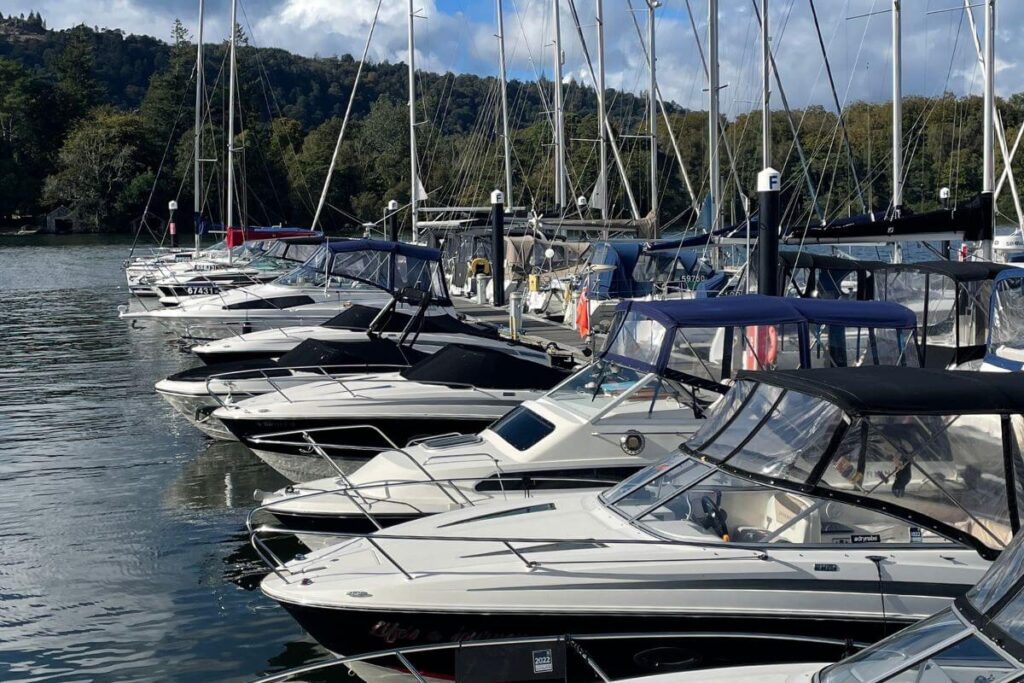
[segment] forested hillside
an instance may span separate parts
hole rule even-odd
[[[180,223],[191,221],[195,46],[181,24],[169,28],[171,42],[83,26],[51,32],[34,12],[27,17],[0,17],[0,224],[29,223],[57,206],[73,208],[84,230],[129,230],[148,210],[153,226],[165,217],[167,201],[175,198],[184,210]],[[311,58],[251,46],[239,29],[238,194],[243,215],[251,224],[310,224],[358,66],[353,57]],[[497,82],[470,75],[420,73],[418,147],[423,182],[433,204],[481,205],[492,189],[503,185]],[[404,64],[377,63],[366,67],[328,198],[324,226],[335,231],[378,218],[387,199],[409,200],[407,75]],[[890,194],[888,154],[891,111],[889,104],[854,103],[844,112],[851,151],[847,155],[835,114],[818,107],[792,112],[821,209],[831,216],[860,210],[860,196],[868,206],[885,208]],[[904,104],[908,162],[906,200],[911,209],[932,208],[942,185],[964,199],[979,189],[981,177],[981,98],[936,98],[908,98]],[[551,84],[513,81],[509,86],[516,204],[547,211],[553,206],[551,129],[547,119]],[[224,213],[227,94],[226,44],[206,46],[207,118],[204,127],[204,212],[220,222]],[[595,93],[572,82],[566,89],[566,122],[572,195],[589,195],[597,174]],[[723,151],[727,218],[741,215],[740,192],[756,199],[753,182],[760,163],[759,113],[726,121]],[[620,134],[623,161],[641,212],[648,211],[647,141],[642,138],[647,105],[642,97],[609,91],[610,121]],[[707,114],[669,105],[672,127],[696,198],[706,193]],[[790,220],[804,220],[810,211],[808,183],[801,173],[787,115],[773,114],[775,159],[785,173]],[[664,124],[659,126],[661,221],[670,222],[692,204]],[[1024,116],[1024,98],[1015,95],[999,105],[1011,142]],[[616,213],[626,215],[629,205],[613,166],[610,194]],[[1009,212],[1009,193],[1004,191],[1000,207]]]

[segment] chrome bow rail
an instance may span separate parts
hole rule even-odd
[[[420,671],[409,658],[422,654],[450,653],[453,658],[461,651],[474,649],[525,646],[567,647],[566,654],[577,655],[590,669],[598,681],[609,683],[623,679],[610,677],[584,646],[592,646],[609,641],[653,641],[685,638],[707,640],[736,639],[774,641],[785,640],[857,650],[867,647],[867,643],[829,638],[753,632],[686,631],[678,632],[571,634],[553,636],[523,637],[483,640],[472,640],[397,648],[352,656],[334,658],[297,667],[260,678],[252,683],[279,683],[292,680],[299,676],[326,671],[337,668],[349,668],[347,674],[358,679],[359,674],[348,667],[361,663],[388,669],[392,676],[408,672],[409,680],[424,683],[438,680]],[[395,668],[393,660],[397,660],[402,668]]]

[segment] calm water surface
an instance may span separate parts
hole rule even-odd
[[[177,349],[172,338],[157,327],[133,327],[117,318],[116,306],[128,299],[120,266],[129,246],[93,238],[0,238],[0,681],[241,681],[327,656],[283,611],[254,588],[263,572],[242,531],[254,488],[273,489],[286,483],[238,444],[212,442],[180,420],[152,389],[155,381],[197,362]]]

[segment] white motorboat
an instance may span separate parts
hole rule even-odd
[[[322,236],[283,238],[266,243],[264,248],[250,258],[241,258],[231,265],[222,259],[214,261],[188,261],[188,269],[170,274],[154,282],[153,288],[162,305],[175,306],[193,297],[213,295],[242,286],[263,284],[273,281],[310,259],[324,241]]]
[[[366,342],[366,332],[372,324],[381,338],[398,342],[408,329],[413,332],[408,338],[412,346],[428,354],[450,343],[476,343],[503,349],[510,353],[528,356],[540,360],[547,354],[545,350],[522,342],[513,342],[502,339],[495,328],[467,321],[456,316],[450,306],[434,305],[432,301],[427,303],[421,319],[413,325],[409,324],[418,312],[399,302],[392,302],[390,310],[383,313],[381,307],[353,303],[331,319],[318,325],[279,327],[226,337],[193,346],[190,350],[208,365],[230,362],[279,358],[309,339],[332,343]]]
[[[228,403],[213,412],[213,417],[275,469],[295,482],[343,472],[334,461],[361,464],[379,451],[439,434],[482,429],[525,399],[536,397],[564,379],[569,372],[484,347],[452,344],[409,367],[393,373],[334,377],[276,390],[244,401]],[[302,438],[289,440],[274,437],[279,432],[318,432],[345,446],[333,448],[328,455]]]
[[[121,310],[121,318],[154,320],[194,339],[215,338],[288,324],[316,324],[330,319],[352,301],[384,306],[391,297],[390,293],[407,288],[430,289],[435,303],[443,305],[449,301],[440,266],[439,250],[402,243],[377,240],[338,240],[326,242],[307,262],[271,283],[238,288],[212,296],[195,297],[174,307],[142,312],[129,312],[125,306]]]
[[[836,659],[842,647],[809,644],[810,637],[868,643],[948,606],[975,584],[1019,527],[1017,482],[1024,389],[1013,375],[896,367],[865,367],[748,373],[710,413],[701,430],[662,463],[643,470],[608,491],[467,507],[351,539],[284,563],[272,560],[267,543],[286,529],[259,527],[252,540],[274,569],[260,584],[266,595],[283,605],[316,640],[333,652],[353,654],[394,646],[556,633],[673,633],[672,650],[693,667]],[[600,647],[632,659],[632,647],[607,638]]]
[[[742,683],[753,680],[771,683],[1007,683],[1024,679],[1024,535],[1018,534],[974,588],[948,608],[891,636],[852,656],[834,664],[794,664],[720,668],[692,673],[676,673],[625,679],[619,683]]]
[[[193,262],[197,263],[202,260],[218,259],[227,254],[227,243],[223,240],[200,251],[189,249],[160,249],[153,253],[129,258],[123,264],[129,292],[135,296],[154,297],[158,295],[152,288],[154,281],[177,272],[181,272],[192,267]]]
[[[738,296],[671,302],[620,303],[620,320],[598,362],[582,370],[544,396],[527,401],[478,435],[449,436],[426,440],[405,449],[384,452],[348,476],[311,481],[262,496],[263,507],[290,529],[363,531],[490,500],[534,499],[580,489],[597,489],[612,485],[644,466],[659,461],[702,423],[701,417],[739,369],[916,364],[917,354],[914,342],[916,320],[909,310],[897,304]],[[307,447],[310,440],[322,446],[331,443],[325,434],[293,434],[290,441]],[[776,350],[763,346],[768,325],[775,330]],[[306,545],[322,545],[331,539],[319,536],[303,536]]]

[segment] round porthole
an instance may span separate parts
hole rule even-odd
[[[634,456],[639,455],[644,450],[646,443],[645,437],[638,431],[632,430],[620,437],[620,446],[626,454]]]

